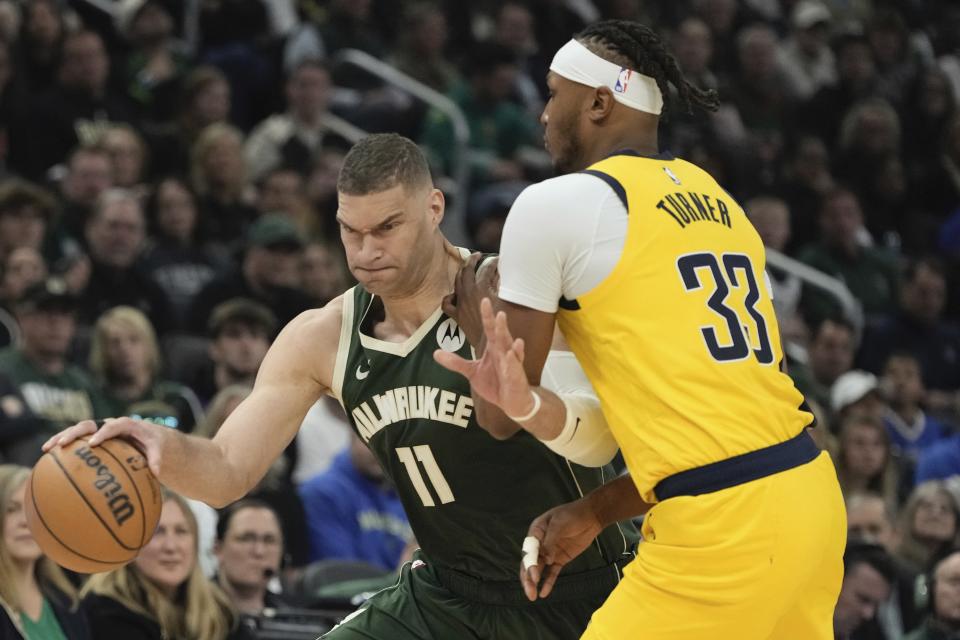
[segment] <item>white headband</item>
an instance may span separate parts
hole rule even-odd
[[[615,100],[630,108],[657,115],[662,112],[663,98],[655,79],[625,67],[621,67],[596,55],[578,41],[572,39],[557,51],[550,66],[550,70],[571,81],[593,87],[605,86],[611,89]]]

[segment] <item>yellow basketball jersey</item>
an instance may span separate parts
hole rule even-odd
[[[704,170],[680,159],[642,157],[628,152],[609,157],[586,170],[608,182],[626,204],[629,222],[623,254],[610,275],[588,294],[560,305],[559,325],[599,395],[604,413],[643,499],[653,502],[655,483],[672,474],[789,440],[813,420],[811,414],[800,409],[803,399],[788,376],[779,370],[782,350],[765,270],[765,252],[760,238],[739,205]]]

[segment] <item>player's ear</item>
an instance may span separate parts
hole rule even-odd
[[[428,208],[429,206],[431,221],[438,226],[444,217],[445,209],[445,199],[443,193],[438,189],[432,188],[428,196]]]
[[[600,122],[604,120],[609,116],[613,109],[615,101],[611,90],[605,86],[599,86],[591,92],[591,103],[587,110],[587,114],[590,120],[594,122]]]

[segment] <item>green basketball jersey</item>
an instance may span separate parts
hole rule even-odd
[[[517,581],[522,543],[532,520],[550,508],[577,499],[616,475],[611,468],[584,468],[556,454],[524,430],[504,442],[496,440],[476,423],[469,382],[433,361],[433,352],[438,348],[472,358],[472,349],[458,325],[438,308],[404,343],[384,342],[373,337],[372,325],[382,314],[382,301],[358,286],[344,294],[344,309],[339,351],[335,367],[333,391],[341,401],[357,434],[368,444],[395,485],[419,545],[433,563],[485,580]],[[565,568],[565,576],[607,566],[631,552],[638,535],[631,524],[608,527],[589,549]]]

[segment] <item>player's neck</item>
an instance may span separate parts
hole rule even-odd
[[[656,156],[659,152],[657,133],[656,127],[637,126],[631,122],[628,127],[623,124],[611,126],[609,130],[593,137],[586,149],[586,162],[585,166],[589,166],[606,158],[620,150],[629,149],[646,156]]]
[[[431,261],[421,278],[404,294],[395,296],[381,296],[384,308],[385,321],[394,331],[411,335],[437,310],[443,298],[453,290],[453,283],[463,261],[439,245],[432,253]]]

